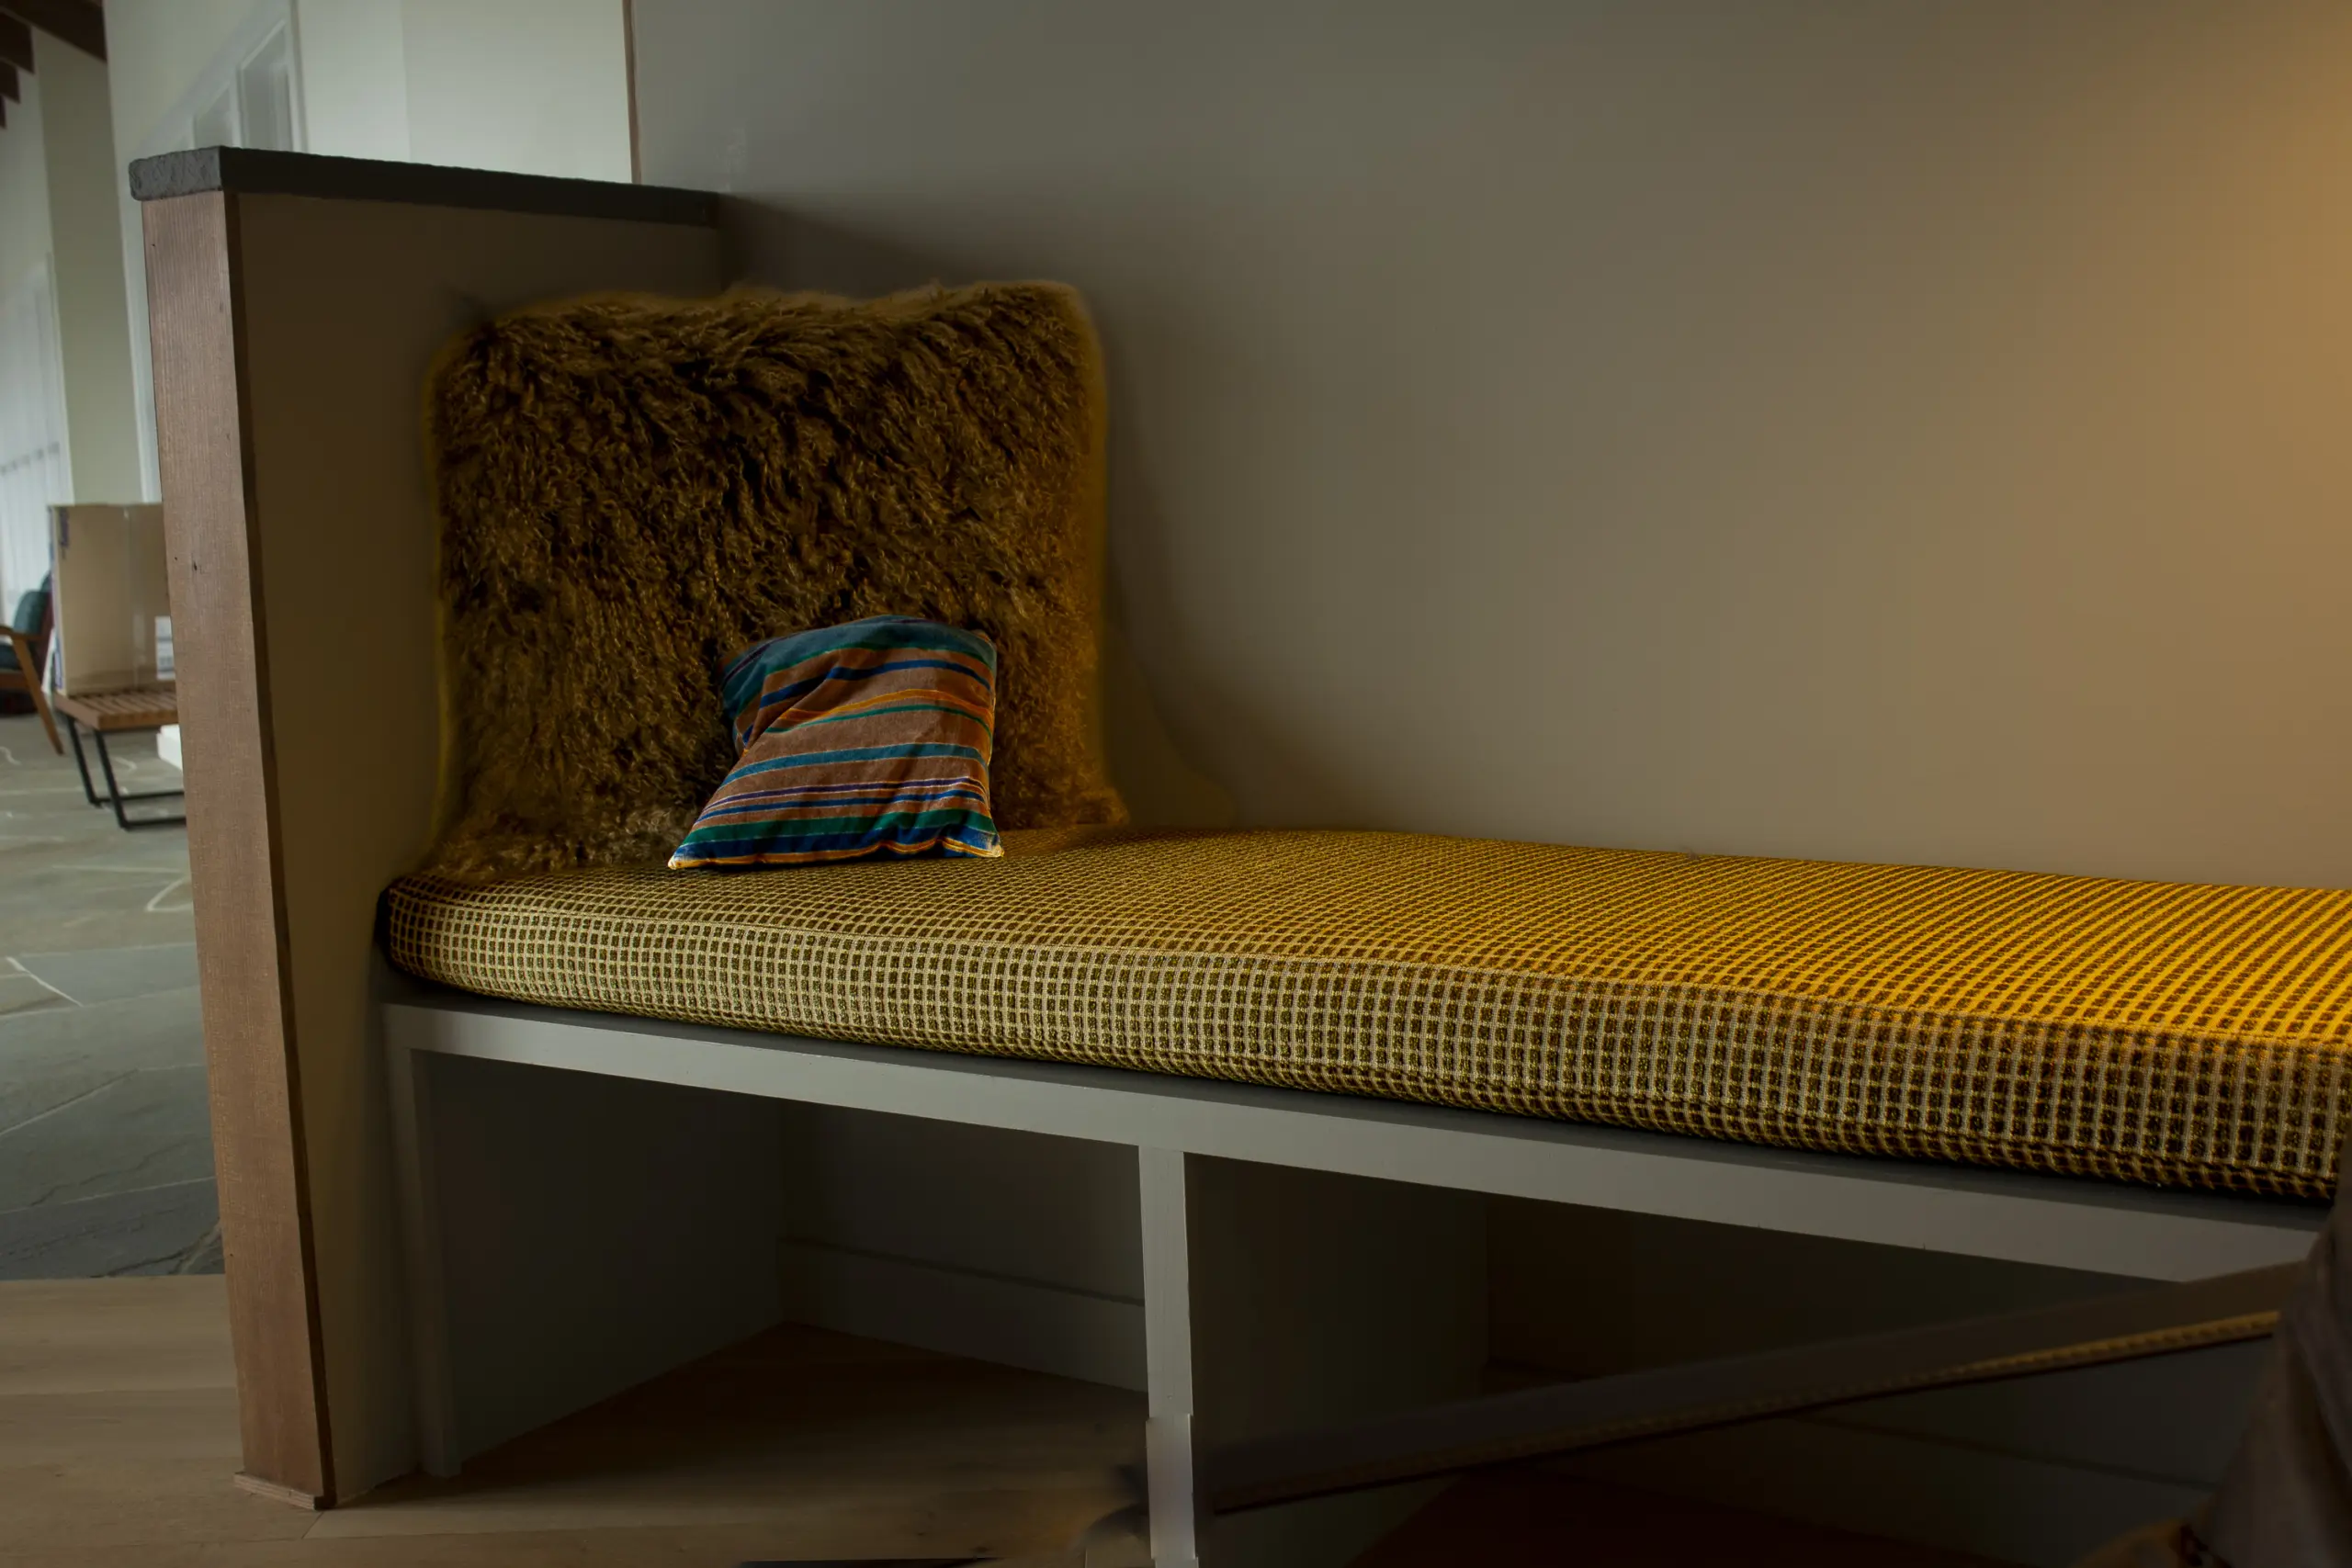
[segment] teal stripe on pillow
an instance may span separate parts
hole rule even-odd
[[[995,707],[996,649],[984,635],[910,617],[879,616],[770,640],[736,656],[722,672],[720,685],[741,755],[668,863],[674,869],[800,864],[871,856],[996,856],[1002,852],[989,810],[988,774]]]

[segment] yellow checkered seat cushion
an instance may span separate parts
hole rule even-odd
[[[1625,1125],[1724,1139],[2316,1198],[2332,1191],[2352,1025],[2352,893],[2156,884],[2011,873],[1630,852],[1408,835],[1313,830],[1193,834],[1080,829],[1009,835],[1006,859],[851,864],[730,874],[605,869],[529,875],[481,886],[410,877],[388,892],[388,942],[395,963],[429,981],[529,1002],[864,1042],[1068,1061]]]

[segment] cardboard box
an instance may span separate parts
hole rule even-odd
[[[161,505],[74,504],[51,508],[57,655],[53,684],[61,693],[84,695],[168,682],[172,679],[168,592]]]

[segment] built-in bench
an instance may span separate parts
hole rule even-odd
[[[1495,1443],[1535,1454],[1952,1382],[2197,1348],[2261,1334],[2326,1211],[2315,1205],[1905,1160],[1803,1152],[1419,1104],[1070,1064],[941,1053],[540,1007],[421,987],[384,1007],[409,1268],[421,1445],[429,1470],[454,1473],[481,1427],[483,1354],[452,1348],[445,1206],[514,1201],[477,1181],[446,1201],[436,1181],[435,1088],[448,1072],[495,1064],[1127,1145],[1136,1152],[1143,1258],[1150,1540],[1160,1563],[1340,1564],[1421,1502],[1426,1492],[1392,1489],[1243,1512],[1248,1504],[1329,1491],[1324,1474],[1369,1440],[1389,1480],[1492,1461]],[[1478,1398],[1476,1197],[1489,1193],[2165,1280],[2222,1280],[2204,1294],[2123,1296],[2045,1322],[1962,1325],[1957,1336],[1819,1347],[1789,1361],[1691,1367],[1680,1383],[1626,1378],[1567,1385],[1580,1403],[1555,1410]],[[1001,1342],[1068,1332],[1057,1319],[991,1325]],[[977,1295],[956,1310],[1019,1317],[1025,1302]],[[1425,1410],[1433,1426],[1393,1434],[1364,1422]],[[1035,1364],[1069,1366],[1061,1348]],[[1221,1480],[1238,1511],[1219,1514]]]
[[[1080,832],[1018,835],[1007,858],[710,874],[602,868],[476,885],[412,877],[387,895],[386,946],[398,965],[435,987],[389,1007],[428,1464],[451,1470],[465,1448],[440,1302],[445,1243],[432,1174],[429,1058],[474,1058],[1132,1146],[1138,1160],[1153,1540],[1159,1562],[1339,1562],[1396,1517],[1396,1495],[1298,1500],[1493,1461],[1881,1393],[2198,1348],[2259,1335],[2324,1211],[2342,1093],[2352,895],[2139,884],[2030,874],[1629,853],[1389,834]],[[1470,1398],[1450,1237],[1462,1194],[1524,1197],[2209,1285],[2052,1316],[1835,1347],[1528,1404]]]
[[[1614,852],[1402,834],[1324,832],[1153,833],[1082,829],[1013,835],[1007,858],[706,874],[608,868],[469,885],[427,876],[396,883],[387,899],[390,956],[420,978],[517,1000],[858,1041],[1075,1062],[1625,1125],[1787,1146],[1913,1156],[2196,1188],[2324,1199],[2332,1190],[2352,1051],[2352,893],[2170,885],[2025,874]]]
[[[433,853],[444,741],[435,512],[415,423],[419,382],[451,335],[498,311],[594,290],[708,296],[746,273],[711,195],[227,150],[140,164],[187,761],[206,1031],[248,1482],[277,1497],[332,1506],[427,1461],[437,1466],[775,1320],[786,1104],[961,1123],[1037,1146],[1081,1145],[1133,1176],[1143,1287],[1069,1292],[1065,1316],[1036,1320],[1019,1280],[965,1271],[956,1309],[998,1316],[999,1342],[1106,1330],[1095,1374],[1150,1391],[1152,1527],[1172,1568],[1223,1505],[1335,1486],[1333,1454],[1396,1478],[1509,1438],[1556,1452],[1600,1431],[1697,1419],[1730,1391],[1780,1411],[1829,1393],[1826,1366],[1718,1368],[1679,1392],[1592,1379],[1584,1408],[1477,1405],[1479,1206],[1491,1194],[2179,1282],[2256,1273],[2193,1297],[2149,1294],[2132,1320],[2011,1325],[1973,1344],[2005,1369],[2100,1337],[2131,1349],[2261,1332],[2277,1278],[2316,1230],[2338,1131],[2340,895],[1585,852],[1398,838],[1116,839],[977,867],[882,865],[723,881],[613,870],[465,887],[401,880]],[[1402,1506],[1392,1496],[1350,1495],[1230,1516],[1202,1554],[1223,1562],[1330,1561]],[[1967,1363],[1957,1340],[1877,1345],[1863,1387],[1928,1386]],[[1463,1416],[1440,1442],[1360,1423],[1418,1409]]]

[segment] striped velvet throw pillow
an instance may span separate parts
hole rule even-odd
[[[723,698],[741,755],[668,863],[674,869],[802,864],[871,856],[997,856],[1002,852],[990,814],[988,776],[995,705],[996,649],[987,636],[922,619],[878,616],[763,642],[736,657],[722,673]]]

